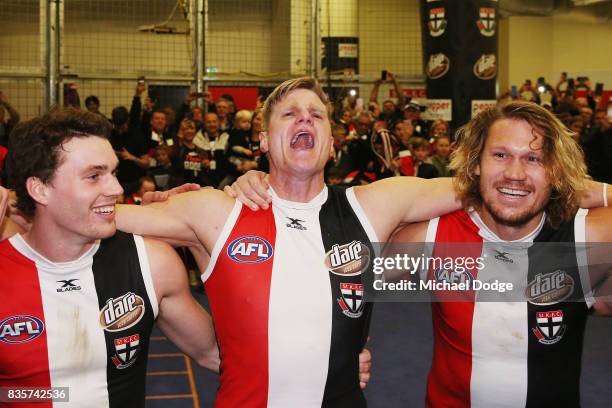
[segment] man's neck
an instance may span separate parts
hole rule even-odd
[[[24,239],[31,248],[52,262],[68,262],[76,260],[92,247],[95,241],[87,242],[80,238],[75,238],[72,234],[59,231],[55,225],[49,225],[39,218],[32,223],[30,230],[23,235]]]
[[[219,134],[218,130],[216,133],[211,133],[207,131],[206,133],[210,141],[211,139],[213,140],[217,138]]]
[[[307,176],[303,178],[281,174],[271,169],[269,181],[271,186],[279,197],[285,200],[305,203],[310,201],[316,197],[322,190],[325,186],[321,172],[315,175]]]
[[[496,221],[489,212],[481,207],[476,210],[481,219],[488,228],[492,232],[504,241],[515,241],[520,240],[529,235],[537,229],[541,222],[544,215],[544,213],[534,216],[532,219],[525,223],[517,226],[513,226],[502,224]]]

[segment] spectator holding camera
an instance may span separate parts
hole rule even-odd
[[[405,105],[406,101],[402,91],[401,90],[398,82],[394,74],[388,71],[384,70],[381,75],[374,83],[374,85],[371,91],[369,102],[378,103],[378,96],[380,85],[384,82],[388,82],[392,83],[397,99],[397,104],[392,101],[393,100],[388,99],[383,102],[381,112],[377,119],[384,120],[389,125],[402,118],[402,113],[401,107]]]

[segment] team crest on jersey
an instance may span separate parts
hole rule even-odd
[[[272,257],[273,253],[272,245],[266,240],[257,236],[244,236],[236,239],[230,243],[227,249],[227,255],[233,260],[237,262],[246,264],[259,263],[266,261]]]
[[[434,270],[434,276],[437,282],[443,282],[453,284],[459,284],[466,283],[471,289],[474,278],[470,272],[466,270],[462,272],[458,272],[439,267]]]
[[[44,325],[42,321],[36,317],[28,315],[18,315],[9,317],[0,322],[0,341],[10,344],[19,344],[28,342],[33,340],[40,336],[44,331]]]
[[[108,299],[100,313],[99,320],[100,324],[106,331],[115,332],[124,330],[134,326],[141,320],[145,312],[144,300],[139,296],[131,292],[129,292],[119,297]]]
[[[567,326],[563,322],[563,310],[556,310],[558,311],[538,312],[536,314],[536,321],[537,327],[532,328],[533,333],[541,344],[548,345],[555,344],[561,340]]]
[[[342,310],[342,313],[347,316],[353,318],[358,318],[362,316],[364,307],[363,296],[363,284],[349,283],[340,283],[341,298],[336,299]]]
[[[530,282],[525,290],[525,296],[530,303],[537,305],[552,305],[563,301],[573,294],[574,286],[574,279],[563,270],[557,270],[550,273],[541,273],[535,276],[534,280]]]
[[[361,274],[369,265],[370,257],[370,252],[368,247],[359,241],[352,241],[351,243],[340,245],[337,244],[333,245],[331,250],[326,253],[324,262],[327,269],[334,274],[344,276],[353,276]]]
[[[445,31],[447,25],[447,21],[445,18],[445,9],[442,7],[430,9],[428,26],[429,32],[432,37],[437,37],[442,35]]]
[[[482,35],[488,37],[492,37],[495,33],[496,24],[495,17],[495,8],[487,7],[481,7],[479,10],[479,19],[476,23],[479,30]]]
[[[112,356],[111,359],[117,369],[124,369],[129,367],[136,362],[140,348],[140,339],[139,334],[138,334],[116,339],[113,342],[115,349],[115,355]]]

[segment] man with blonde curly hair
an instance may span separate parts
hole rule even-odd
[[[434,255],[440,256],[452,246],[463,256],[481,256],[483,267],[463,271],[436,269],[422,272],[426,279],[445,282],[468,282],[504,279],[522,284],[519,298],[498,298],[488,301],[471,285],[459,302],[444,302],[443,293],[435,293],[437,301],[432,304],[434,336],[434,355],[428,380],[426,405],[432,407],[458,407],[579,406],[580,362],[585,321],[590,308],[597,314],[610,315],[612,303],[605,303],[601,294],[595,297],[591,281],[596,269],[589,266],[587,275],[578,247],[573,252],[574,242],[612,242],[612,209],[579,210],[579,197],[586,189],[586,171],[582,154],[567,128],[546,110],[530,102],[512,102],[481,113],[458,132],[458,146],[450,166],[455,172],[455,190],[463,205],[463,209],[429,221],[406,226],[395,234],[393,242],[431,242]],[[588,249],[586,265],[607,264],[599,273],[609,276],[611,260],[608,254],[595,260],[595,250]],[[554,256],[543,252],[539,242],[558,243]],[[546,263],[536,260],[548,255]],[[606,200],[610,194],[604,185]],[[457,243],[466,245],[457,250]]]

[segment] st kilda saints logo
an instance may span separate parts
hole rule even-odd
[[[536,312],[536,327],[532,328],[532,331],[540,343],[546,345],[550,345],[559,342],[562,338],[566,328],[566,325],[562,323],[564,315],[562,310],[556,310],[558,311]]]
[[[482,35],[488,37],[492,37],[495,33],[496,26],[495,15],[495,8],[485,7],[481,7],[479,10],[479,18],[476,23],[479,30]]]
[[[363,296],[363,284],[351,283],[340,283],[341,298],[336,299],[339,304],[343,314],[352,318],[358,318],[362,316],[364,307]]]
[[[534,280],[529,283],[525,291],[525,296],[530,303],[537,305],[551,305],[561,302],[569,297],[573,293],[574,287],[574,279],[563,270],[557,270],[550,273],[541,273],[535,276]]]
[[[110,358],[117,369],[124,369],[129,367],[135,363],[140,349],[140,339],[139,334],[138,334],[116,339],[113,342],[116,354]]]
[[[113,332],[121,331],[129,328],[137,324],[144,316],[145,308],[143,299],[130,291],[122,296],[114,299],[112,298],[108,299],[103,309],[101,310],[99,320],[100,324],[106,331]]]
[[[353,276],[361,274],[363,270],[365,270],[369,264],[370,258],[370,252],[367,246],[358,241],[353,241],[350,243],[342,245],[335,244],[330,251],[326,253],[325,260],[325,267],[332,273],[342,276]]]
[[[444,33],[447,26],[447,20],[445,20],[445,9],[442,7],[430,9],[429,14],[429,21],[427,25],[429,32],[432,37],[436,37],[440,36]]]

